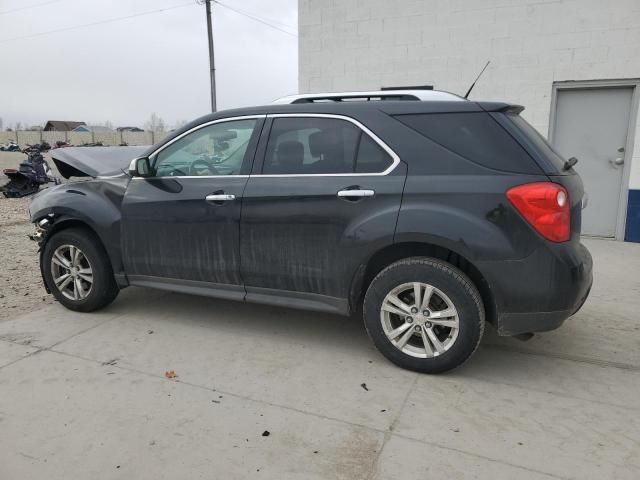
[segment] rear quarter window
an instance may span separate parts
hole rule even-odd
[[[396,115],[396,119],[444,148],[461,156],[472,162],[494,170],[531,174],[540,174],[541,170],[535,162],[517,141],[486,112],[467,112],[463,113],[422,114]]]
[[[542,156],[550,162],[557,172],[562,172],[564,169],[565,160],[551,145],[542,134],[541,134],[523,118],[517,114],[508,114],[507,117],[534,146]]]

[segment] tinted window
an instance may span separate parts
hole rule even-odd
[[[266,174],[328,174],[361,172],[366,173],[373,173],[385,170],[392,160],[368,135],[364,134],[356,125],[344,120],[328,118],[288,118],[284,117],[273,120],[262,172]],[[362,165],[357,167],[355,157]]]
[[[360,138],[356,163],[356,173],[377,173],[386,170],[391,164],[393,160],[387,152],[368,135],[363,133]]]
[[[553,149],[553,148],[545,138],[532,126],[523,118],[517,114],[508,114],[507,116],[516,126],[534,145],[536,149],[556,167],[558,171],[562,171],[564,166],[565,161],[561,155]]]
[[[257,119],[248,119],[217,123],[197,130],[181,138],[160,152],[156,155],[155,166],[157,176],[187,176],[236,175],[240,172]]]
[[[487,113],[481,112],[473,113],[420,114],[395,116],[398,120],[447,149],[467,159],[486,167],[499,170],[526,173],[541,173],[539,169],[533,160],[519,144],[494,120]]]

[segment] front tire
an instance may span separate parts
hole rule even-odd
[[[474,353],[483,335],[485,317],[483,304],[477,288],[465,274],[455,267],[441,260],[424,257],[413,257],[393,263],[381,271],[372,281],[366,293],[363,308],[363,316],[366,329],[371,339],[384,356],[400,367],[424,373],[441,373],[460,366]]]
[[[54,234],[47,242],[44,248],[41,260],[44,279],[49,290],[60,303],[70,310],[85,312],[90,312],[103,308],[114,300],[119,292],[108,256],[99,240],[92,233],[85,229],[75,228],[69,228]]]

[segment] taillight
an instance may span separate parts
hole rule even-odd
[[[566,190],[560,185],[549,182],[540,182],[521,185],[509,189],[506,193],[507,198],[516,209],[538,233],[548,240],[555,242],[564,242],[570,239],[570,221],[569,198]]]

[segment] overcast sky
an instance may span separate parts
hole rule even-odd
[[[85,121],[90,124],[109,121],[116,125],[142,125],[154,111],[170,125],[208,113],[210,109],[208,59],[205,7],[194,0],[0,0],[0,112],[5,128],[20,120],[24,124],[42,124],[48,119]],[[288,34],[213,3],[213,21],[219,109],[266,103],[297,90],[297,0],[223,0],[224,4],[256,17],[293,34]],[[161,12],[108,23],[15,40],[10,39],[171,7],[185,5]],[[30,5],[41,6],[12,12]]]

